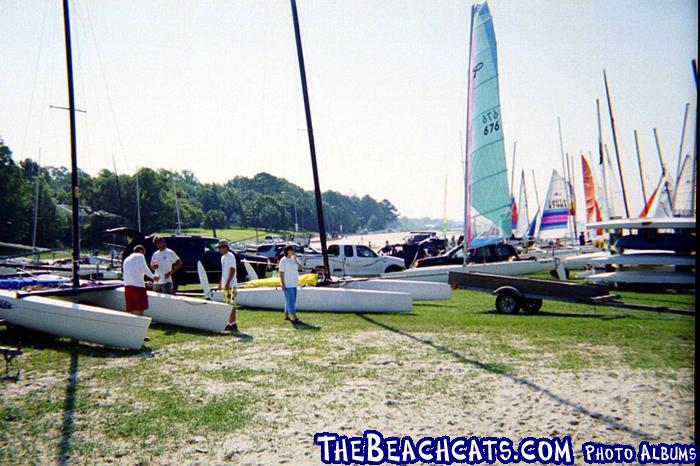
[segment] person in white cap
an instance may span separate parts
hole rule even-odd
[[[229,242],[225,240],[219,240],[217,247],[221,255],[221,264],[222,270],[221,279],[219,287],[223,291],[224,297],[224,302],[232,306],[231,312],[229,316],[229,322],[225,329],[232,332],[238,332],[236,320],[236,306],[235,301],[237,293],[236,286],[237,286],[236,269],[236,259],[234,254],[230,250]]]

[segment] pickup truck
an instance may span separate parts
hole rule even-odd
[[[328,247],[328,254],[329,264],[332,276],[378,276],[383,273],[400,271],[404,269],[404,259],[388,256],[379,256],[367,246],[351,244],[335,244]],[[307,255],[298,258],[304,270],[319,271],[323,270],[323,259],[321,255]]]

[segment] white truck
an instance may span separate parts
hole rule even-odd
[[[332,276],[346,276],[363,277],[378,276],[383,273],[400,271],[404,269],[404,259],[388,256],[379,256],[367,246],[351,244],[333,244],[328,247],[328,258]],[[323,271],[323,259],[320,255],[306,255],[298,258],[305,271]]]

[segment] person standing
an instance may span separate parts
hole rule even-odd
[[[155,236],[152,241],[158,250],[152,255],[150,263],[152,269],[160,272],[158,279],[154,282],[153,291],[168,294],[174,294],[174,286],[172,276],[182,265],[182,261],[176,253],[167,247],[165,240],[159,236]]]
[[[296,314],[296,306],[297,292],[299,277],[298,265],[293,245],[287,245],[284,249],[284,256],[279,263],[279,268],[281,284],[285,299],[285,320],[291,320],[294,324],[300,321]]]
[[[225,329],[232,332],[238,332],[236,320],[236,305],[235,301],[237,293],[236,260],[235,255],[231,252],[229,243],[225,240],[219,240],[217,247],[221,255],[221,263],[222,271],[220,284],[219,288],[223,290],[224,298],[224,302],[231,305],[232,307],[229,317],[229,322]]]
[[[144,275],[152,279],[157,279],[158,275],[151,271],[146,263],[145,256],[145,250],[142,245],[138,245],[133,248],[133,253],[126,258],[123,262],[123,275],[125,290],[125,311],[137,315],[142,316],[144,311],[148,309],[148,299],[144,279]]]

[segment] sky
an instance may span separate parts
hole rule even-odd
[[[73,0],[71,6],[77,106],[87,112],[78,114],[78,166],[92,174],[105,167],[132,174],[138,167],[190,170],[204,183],[269,172],[312,190],[313,184],[290,5],[287,0],[203,1]],[[388,199],[407,217],[463,218],[463,168],[470,2],[463,0],[298,0],[298,4],[321,185],[321,189]],[[607,71],[631,215],[636,215],[643,205],[632,131],[637,128],[648,193],[659,180],[660,167],[652,132],[657,127],[665,165],[675,175],[685,103],[692,103],[684,153],[692,153],[697,99],[690,61],[697,56],[697,2],[688,0],[529,0],[489,1],[497,37],[503,126],[509,171],[513,145],[516,141],[516,193],[523,168],[531,211],[535,208],[535,185],[542,201],[553,169],[562,170],[556,117],[561,119],[564,151],[575,156],[574,177],[578,199],[583,199],[579,153],[597,152],[596,98],[600,99],[604,142],[613,150],[602,72]],[[52,0],[1,0],[0,5],[0,137],[13,149],[15,159],[40,159],[42,165],[69,166],[68,112],[48,107],[67,105],[65,62],[61,2]]]

